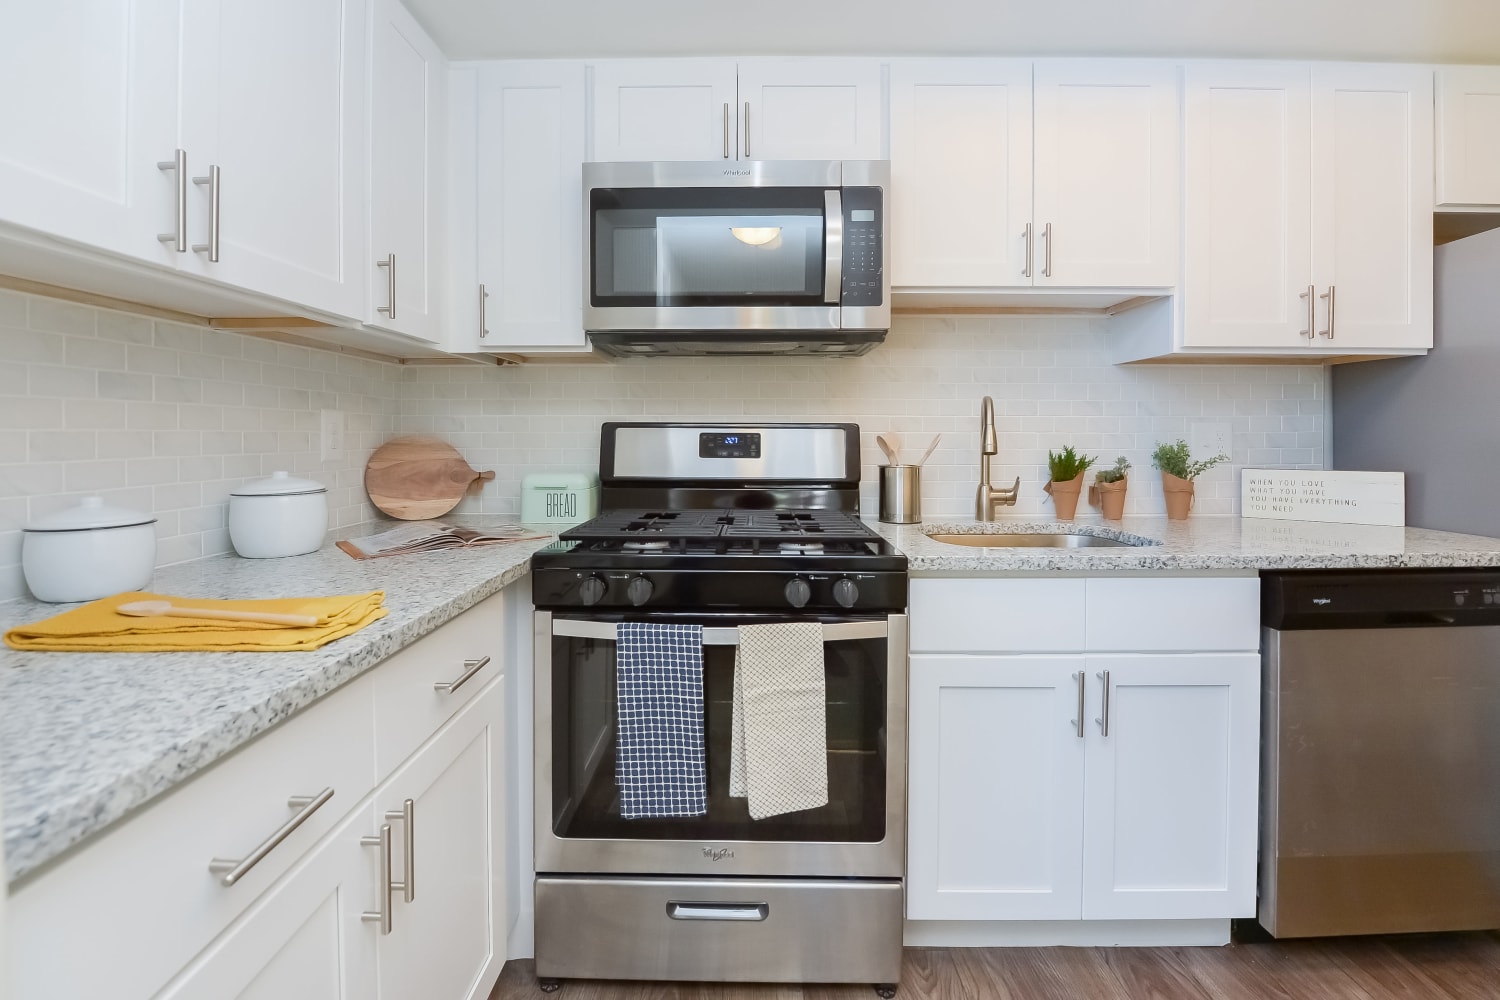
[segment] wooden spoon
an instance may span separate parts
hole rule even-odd
[[[229,610],[206,608],[187,608],[172,605],[169,601],[158,600],[123,603],[115,610],[128,616],[149,617],[164,616],[289,625],[312,626],[318,624],[317,616],[293,614]]]
[[[931,442],[916,464],[918,467],[923,466],[935,449],[940,439],[941,435],[939,434],[934,436]]]
[[[889,436],[883,433],[877,436],[877,442],[887,457],[891,465],[900,465],[899,456],[899,439],[892,441],[893,434]]]

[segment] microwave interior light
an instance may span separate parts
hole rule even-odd
[[[763,246],[777,239],[781,233],[781,227],[731,227],[731,232],[736,239],[745,244],[752,246]]]

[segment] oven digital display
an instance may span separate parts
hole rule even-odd
[[[761,455],[761,435],[756,432],[742,432],[738,433],[700,433],[700,456],[705,458],[758,459]]]

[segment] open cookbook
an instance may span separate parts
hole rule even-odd
[[[526,528],[518,524],[503,524],[474,528],[463,527],[439,521],[422,521],[408,523],[371,535],[337,541],[337,546],[356,559],[364,559],[449,548],[478,546],[551,537],[548,533]]]

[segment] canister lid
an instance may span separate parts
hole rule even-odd
[[[522,491],[543,490],[549,491],[576,490],[586,491],[598,487],[598,478],[597,473],[569,471],[556,471],[554,472],[532,472],[524,475],[522,481]]]
[[[106,505],[101,496],[90,496],[82,499],[79,505],[44,516],[24,526],[23,531],[37,532],[85,530],[133,526],[155,523],[157,519],[149,514],[121,507]]]
[[[271,477],[250,482],[231,492],[230,496],[278,496],[324,493],[328,490],[325,485],[311,480],[292,477],[285,471],[274,471]]]

